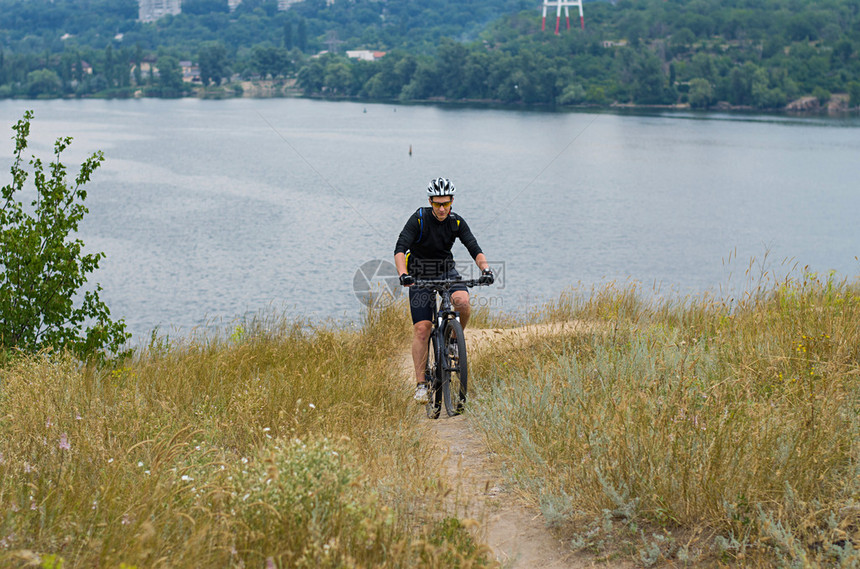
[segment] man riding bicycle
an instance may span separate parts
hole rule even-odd
[[[408,220],[400,234],[395,247],[395,263],[402,286],[409,287],[410,308],[413,324],[412,356],[417,384],[414,399],[420,403],[427,403],[429,394],[428,380],[425,376],[428,354],[428,340],[432,330],[432,315],[436,300],[435,291],[412,286],[416,279],[456,279],[461,277],[456,270],[451,248],[457,238],[467,249],[482,273],[481,281],[489,285],[495,280],[486,258],[464,219],[451,211],[456,187],[448,179],[439,177],[430,181],[427,190],[430,207],[419,208]],[[452,287],[451,299],[455,310],[459,312],[461,325],[465,329],[470,316],[469,292],[466,286],[456,285]]]

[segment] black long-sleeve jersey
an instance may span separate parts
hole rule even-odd
[[[418,209],[408,220],[400,234],[395,247],[395,254],[400,253],[407,254],[407,269],[410,274],[418,278],[434,279],[453,269],[455,264],[451,250],[456,239],[460,240],[469,252],[473,259],[483,252],[468,225],[462,217],[452,212],[441,222],[433,215],[431,206]]]

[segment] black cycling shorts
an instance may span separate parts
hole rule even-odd
[[[437,295],[434,290],[425,288],[419,288],[415,286],[410,286],[409,291],[410,308],[413,324],[422,321],[432,321],[435,307]],[[452,269],[438,278],[438,280],[451,279],[459,279],[460,275],[457,271]],[[459,284],[451,287],[451,292],[460,291],[469,291],[465,285]]]

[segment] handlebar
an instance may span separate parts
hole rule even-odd
[[[477,286],[487,286],[491,283],[484,283],[477,279],[463,280],[465,279],[448,279],[434,280],[416,280],[412,286],[418,288],[430,288],[439,291],[451,289],[455,285],[462,285],[470,288]]]

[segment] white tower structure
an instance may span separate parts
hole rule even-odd
[[[567,28],[569,31],[570,27],[569,7],[574,6],[578,7],[581,25],[581,28],[584,29],[584,20],[582,0],[543,0],[542,25],[541,30],[544,31],[548,7],[555,6],[557,9],[557,20],[555,30],[555,34],[558,35],[559,31],[561,12],[563,7],[565,12]]]

